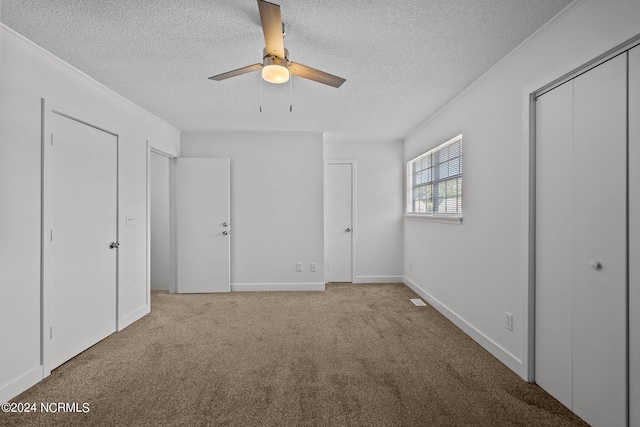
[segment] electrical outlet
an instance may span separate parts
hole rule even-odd
[[[510,331],[513,331],[513,315],[510,313],[505,311],[505,328]]]
[[[297,262],[296,265],[296,271],[298,272],[302,272],[303,270],[303,263],[301,262]]]
[[[134,226],[135,221],[135,217],[132,215],[129,214],[125,216],[126,222],[126,226]]]
[[[310,271],[313,272],[317,272],[317,263],[313,262],[310,265]]]

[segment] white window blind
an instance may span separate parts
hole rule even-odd
[[[462,215],[462,134],[429,151],[407,163],[407,187],[408,191],[407,204],[407,213],[414,214],[458,216]]]

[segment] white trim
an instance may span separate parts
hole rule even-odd
[[[393,276],[356,276],[353,283],[363,283],[361,284],[370,283],[403,283],[403,275],[395,275]]]
[[[13,398],[41,381],[44,377],[42,365],[38,365],[22,374],[0,387],[0,403],[8,402]]]
[[[405,276],[403,279],[405,284],[458,327],[469,336],[510,369],[517,373],[522,370],[522,361],[485,335],[480,331],[445,305],[433,297],[414,282]]]
[[[145,295],[146,305],[150,313],[151,297],[151,175],[150,177],[151,169],[151,157],[152,149],[149,140],[146,140],[146,207],[145,205],[146,213],[146,226],[145,230],[146,236],[145,242],[146,246],[146,252],[145,256],[146,266],[146,290]]]
[[[118,332],[150,313],[150,304],[146,304],[133,311],[126,315],[122,316],[121,321],[118,322]]]
[[[149,150],[153,153],[166,157],[170,159],[174,159],[178,157],[178,156],[164,151],[149,145]]]
[[[171,158],[169,161],[169,238],[169,259],[170,257],[169,273],[172,279],[169,285],[169,293],[173,294],[177,293],[177,230],[176,213],[177,209],[176,204],[176,172],[177,158]]]
[[[524,379],[530,382],[535,381],[535,285],[534,281],[535,267],[535,234],[535,172],[534,168],[535,158],[535,96],[563,80],[591,68],[596,64],[627,50],[640,41],[640,22],[625,29],[593,49],[537,82],[525,88],[522,95],[522,121],[523,125],[522,140],[522,160],[521,164],[522,178],[522,209],[521,228],[522,256],[521,260],[522,270],[521,281],[523,292],[522,310],[528,326],[523,329],[523,370],[520,374]]]
[[[495,73],[507,63],[515,56],[525,49],[532,43],[561,21],[586,0],[575,0],[567,6],[530,36],[517,46],[497,63],[459,94],[435,113],[420,124],[416,128],[409,132],[405,139],[406,140],[410,139],[418,132],[436,118],[448,110],[478,86],[485,80]]]
[[[438,215],[423,214],[415,213],[405,214],[404,217],[406,219],[413,220],[426,221],[447,223],[454,224],[462,224],[463,216]]]
[[[325,291],[325,283],[231,283],[231,292],[244,292],[267,291]]]
[[[79,70],[33,42],[4,24],[0,23],[0,34],[12,37],[27,47],[46,57],[54,62],[58,65],[62,66],[76,75],[81,78],[90,81],[93,86],[104,94],[108,96],[114,97],[123,102],[133,107],[141,113],[165,125],[176,132],[180,132],[180,130],[146,110],[114,91],[110,89],[83,72]]]
[[[325,142],[340,143],[400,143],[404,142],[404,138],[339,138],[325,137],[324,140]]]
[[[329,242],[327,225],[328,217],[328,169],[330,164],[350,164],[352,167],[352,219],[351,223],[352,257],[351,282],[354,282],[354,279],[357,275],[357,235],[358,231],[357,216],[357,160],[353,159],[325,159],[324,164],[324,215],[324,219],[323,223],[324,229],[324,278],[326,282],[329,276],[327,267],[328,261]]]

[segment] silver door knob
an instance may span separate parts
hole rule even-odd
[[[347,232],[351,232],[351,228],[346,228],[345,232],[346,231]]]
[[[225,230],[221,233],[224,235],[225,235],[225,236],[229,234],[229,231]]]
[[[602,269],[602,265],[600,261],[596,260],[592,260],[590,264],[591,268],[597,271],[601,270]]]
[[[109,246],[111,248],[109,249],[119,248],[119,242],[111,242]]]
[[[228,222],[223,222],[223,227],[228,227],[229,226]]]

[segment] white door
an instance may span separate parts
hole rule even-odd
[[[230,160],[226,158],[178,158],[176,162],[176,215],[177,293],[197,293],[230,292]]]
[[[587,72],[539,98],[537,105],[536,149],[537,153],[536,306],[536,381],[592,426],[625,426],[627,413],[627,281],[626,277],[627,243],[627,86],[626,81],[627,55],[623,54]]]
[[[55,113],[51,113],[51,140],[45,142],[45,215],[48,219],[49,230],[44,230],[46,244],[48,239],[50,257],[44,271],[48,271],[47,294],[51,295],[49,324],[45,326],[45,338],[50,340],[46,362],[48,369],[53,369],[112,333],[116,331],[116,295],[117,249],[109,247],[117,238],[117,137],[111,134]]]
[[[353,163],[329,163],[327,172],[328,190],[328,216],[327,220],[328,234],[328,282],[352,282],[353,218]]]
[[[572,347],[573,321],[572,307],[573,289],[573,275],[570,258],[573,251],[572,240],[572,224],[573,214],[571,198],[572,179],[573,115],[573,80],[536,99],[536,109],[536,271],[535,377],[536,383],[546,390],[567,407],[572,408]]]

